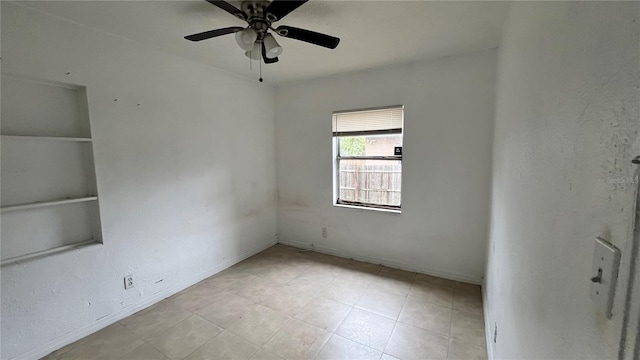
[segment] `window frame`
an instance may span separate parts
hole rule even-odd
[[[340,200],[340,160],[369,160],[398,161],[402,164],[403,155],[377,156],[340,156],[340,138],[344,136],[332,129],[334,186],[333,187],[333,205],[335,206],[352,208],[400,213],[402,206],[402,190],[400,192],[400,205],[388,205],[345,200]],[[349,136],[393,135],[402,134],[402,142],[404,147],[404,105],[394,105],[388,106],[338,111],[332,112],[332,122],[335,115],[343,113],[362,112],[368,111],[383,110],[401,109],[402,113],[402,127],[398,129],[361,131],[355,132],[349,132]],[[401,189],[402,189],[402,179],[401,181]]]

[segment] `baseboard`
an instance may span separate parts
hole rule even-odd
[[[398,269],[416,272],[424,274],[477,285],[482,285],[482,279],[476,277],[450,273],[428,268],[424,268],[388,260],[379,258],[373,258],[344,251],[316,245],[314,244],[312,248],[310,244],[301,242],[279,239],[278,243],[308,250],[313,250],[319,252],[346,258],[352,258],[356,260],[382,265]]]
[[[246,252],[235,258],[229,260],[184,282],[171,287],[159,292],[144,300],[98,320],[88,325],[75,330],[44,345],[13,358],[11,360],[28,360],[39,359],[49,354],[54,351],[83,338],[154,304],[205,279],[242,261],[278,243],[274,241],[267,245],[256,248]]]
[[[493,352],[492,335],[493,331],[491,328],[491,323],[489,315],[488,306],[485,283],[483,283],[481,287],[482,291],[483,308],[483,312],[485,331],[485,340],[486,344],[487,356],[488,360],[494,360]]]

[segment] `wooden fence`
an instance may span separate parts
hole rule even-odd
[[[340,185],[339,190],[341,200],[361,202],[386,205],[395,205],[399,206],[401,203],[401,178],[402,174],[400,161],[373,161],[367,160],[341,160],[339,172]]]

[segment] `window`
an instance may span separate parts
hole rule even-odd
[[[336,112],[332,114],[335,163],[335,190],[336,204],[387,209],[400,210],[401,204],[402,155],[403,133],[403,105],[383,108]]]

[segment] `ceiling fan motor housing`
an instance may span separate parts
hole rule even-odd
[[[246,0],[241,3],[241,9],[247,16],[246,20],[249,24],[258,34],[258,38],[262,39],[271,26],[271,22],[277,20],[274,16],[265,12],[266,8],[270,5],[270,1],[264,1]]]

